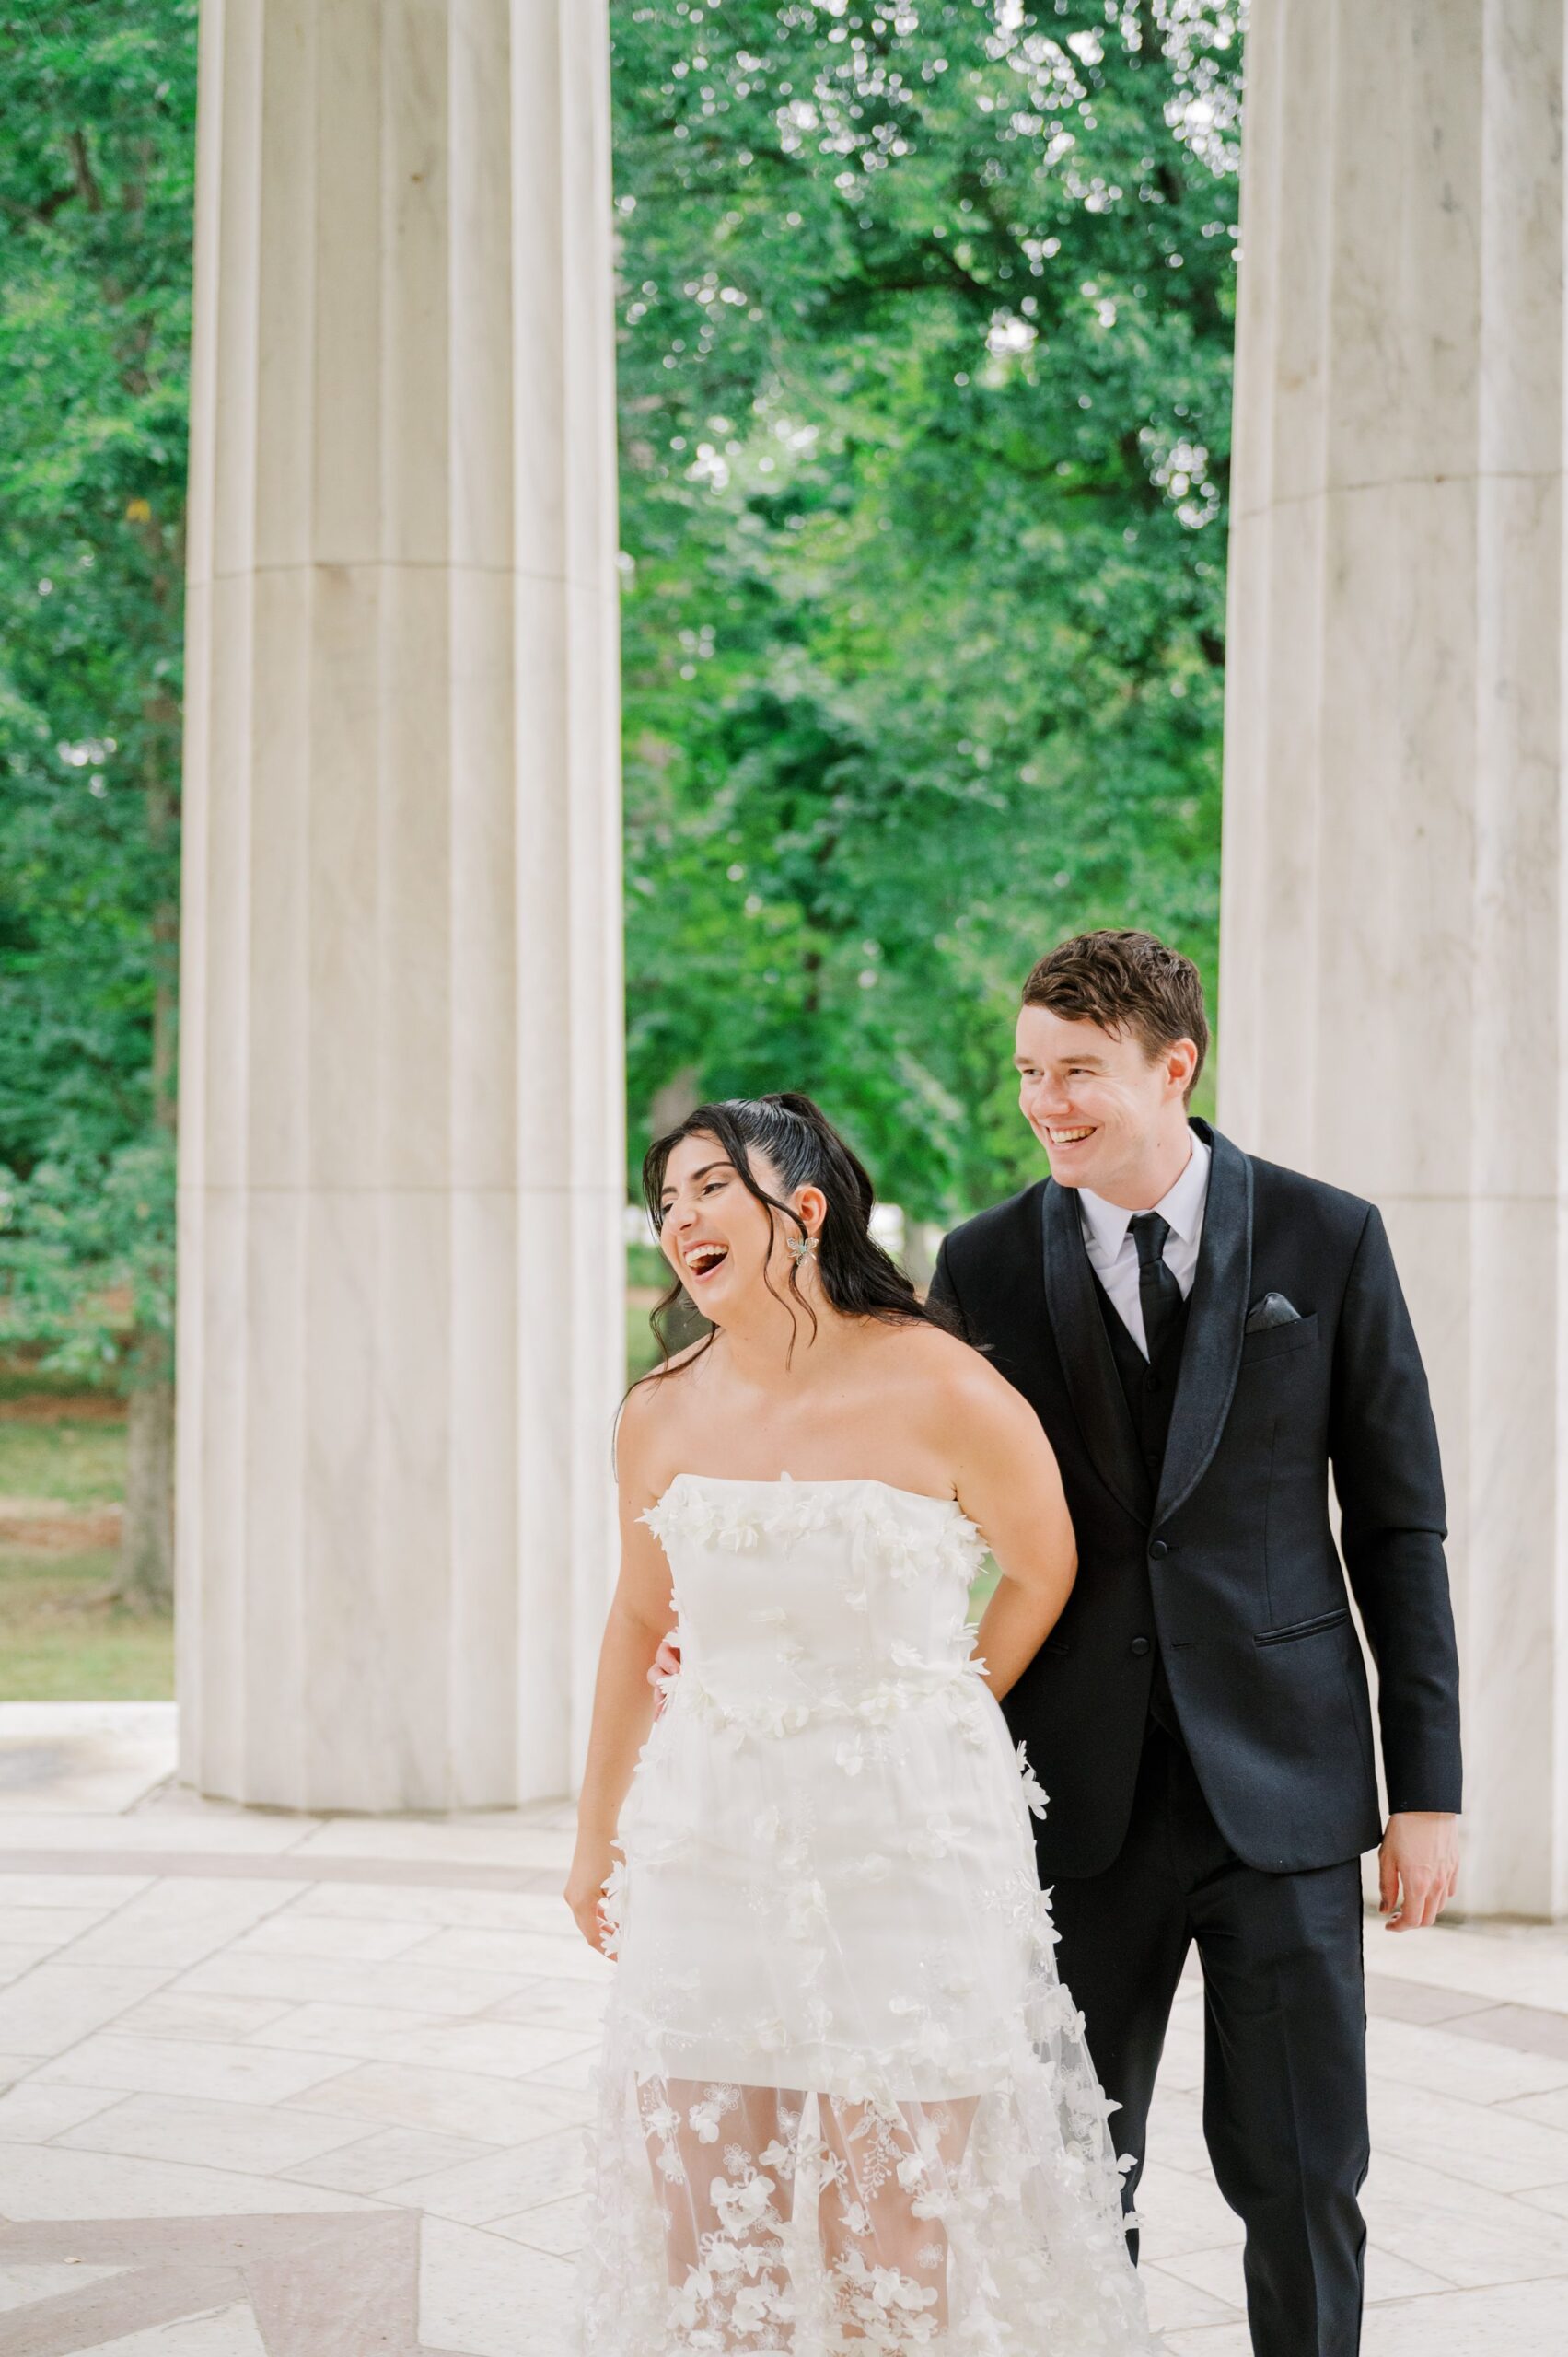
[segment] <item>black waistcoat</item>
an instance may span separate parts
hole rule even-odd
[[[1152,1487],[1157,1489],[1163,1467],[1188,1321],[1189,1299],[1183,1297],[1156,1364],[1146,1361],[1102,1283],[1096,1280],[1096,1295],[1122,1389],[1149,1474]],[[1149,1708],[1152,1716],[1167,1734],[1179,1737],[1179,1726],[1162,1656],[1156,1644]]]
[[[1164,1461],[1188,1321],[1189,1301],[1183,1297],[1156,1366],[1146,1361],[1104,1287],[1096,1280],[1097,1297],[1122,1388],[1153,1484],[1156,1489]]]

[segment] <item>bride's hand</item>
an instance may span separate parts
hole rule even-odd
[[[563,1895],[583,1936],[597,1952],[605,1954],[606,1926],[603,1918],[604,1889],[616,1864],[613,1835],[591,1833],[580,1830]]]
[[[671,1631],[660,1643],[653,1664],[647,1673],[648,1683],[654,1689],[656,1718],[662,1717],[668,1701],[662,1681],[679,1676],[682,1665],[678,1631]]]

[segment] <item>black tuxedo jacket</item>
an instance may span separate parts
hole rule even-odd
[[[1380,1216],[1372,1204],[1247,1155],[1200,1121],[1213,1155],[1201,1247],[1163,1472],[1152,1475],[1140,1450],[1103,1323],[1074,1193],[1048,1178],[951,1232],[940,1253],[932,1296],[1032,1404],[1058,1456],[1079,1549],[1078,1580],[1060,1622],[1004,1705],[1051,1800],[1038,1836],[1042,1877],[1095,1875],[1118,1856],[1129,1821],[1158,1643],[1188,1750],[1220,1832],[1246,1863],[1276,1873],[1337,1864],[1381,1839],[1369,1692],[1345,1587],[1347,1574],[1378,1670],[1378,1707],[1389,1808],[1457,1811],[1461,1804],[1457,1654],[1444,1550],[1445,1510],[1437,1443],[1423,1365]],[[1275,1291],[1301,1316],[1247,1334],[1248,1310]],[[1330,1469],[1342,1512],[1339,1552],[1330,1517]]]

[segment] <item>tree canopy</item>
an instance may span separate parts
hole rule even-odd
[[[613,6],[624,575],[630,1093],[634,1148],[680,1099],[796,1086],[818,1093],[866,1154],[883,1191],[927,1219],[970,1210],[1034,1171],[1006,1069],[1018,983],[1037,955],[1073,930],[1097,923],[1147,923],[1214,969],[1239,29],[1234,0],[679,0]]]
[[[0,10],[0,593],[6,621],[0,679],[0,1302],[9,1331],[49,1341],[84,1368],[166,1388],[172,1290],[174,1064],[182,587],[195,75],[195,0],[100,0],[90,9],[42,1]]]
[[[1240,29],[1234,0],[612,0],[622,512],[631,1129],[634,1155],[662,1114],[705,1094],[807,1086],[843,1121],[890,1194],[918,1216],[947,1218],[1005,1190],[1031,1163],[1005,1077],[1006,1033],[1021,972],[1045,945],[1087,923],[1146,922],[1214,968],[1225,536]],[[134,1307],[142,1344],[167,1326],[170,1268],[181,600],[195,87],[195,0],[0,1],[0,1275],[14,1323],[103,1354],[107,1293]]]

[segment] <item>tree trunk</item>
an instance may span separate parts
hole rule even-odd
[[[168,1334],[139,1326],[124,1355],[133,1384],[128,1395],[126,1491],[117,1585],[126,1600],[155,1609],[172,1609],[174,1583],[174,1444],[176,1410],[172,1350]],[[176,1130],[176,997],[179,929],[178,906],[171,893],[157,901],[152,921],[154,979],[151,1081],[155,1121],[172,1137]],[[144,709],[146,735],[145,782],[146,826],[155,855],[161,853],[176,822],[180,706],[162,692],[147,697]],[[172,566],[155,575],[154,589],[161,603],[168,597]],[[156,552],[164,554],[161,528],[152,524]]]
[[[174,1553],[173,1480],[175,1393],[166,1339],[157,1335],[142,1335],[135,1353],[140,1378],[128,1395],[127,1467],[124,1511],[117,1584],[125,1599],[166,1610],[172,1606]]]

